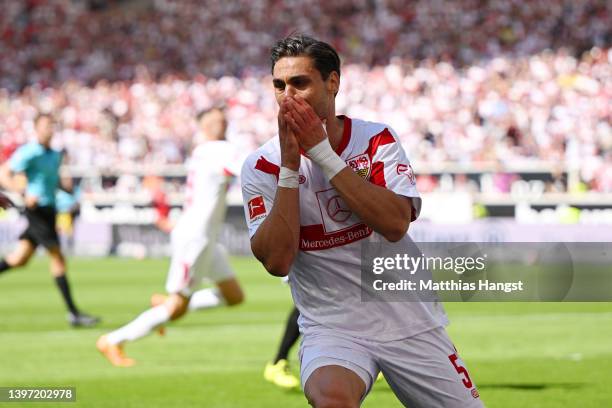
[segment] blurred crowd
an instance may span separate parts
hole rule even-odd
[[[549,48],[565,47],[579,53],[594,46],[605,47],[610,41],[610,2],[605,0],[457,0],[345,0],[323,1],[285,0],[146,0],[125,0],[118,6],[99,11],[90,11],[91,0],[3,0],[0,16],[0,86],[14,91],[34,83],[50,84],[75,79],[88,82],[100,79],[121,80],[134,78],[138,64],[145,64],[154,77],[169,73],[178,73],[192,77],[201,73],[214,77],[227,75],[240,77],[253,71],[268,70],[268,51],[273,42],[293,31],[315,33],[336,47],[346,63],[363,63],[367,65],[384,65],[396,57],[416,61],[432,58],[466,66],[495,55],[527,56]]]
[[[592,190],[612,192],[612,135],[610,101],[612,97],[612,51],[610,47],[610,7],[606,1],[513,1],[507,0],[417,1],[411,2],[362,0],[319,2],[261,0],[232,2],[184,0],[125,1],[123,5],[92,13],[82,2],[67,0],[5,0],[0,18],[0,162],[33,134],[33,119],[38,112],[52,112],[58,121],[57,146],[66,150],[69,163],[77,167],[117,168],[128,163],[151,164],[181,164],[192,148],[196,113],[215,105],[225,105],[230,125],[227,136],[249,152],[276,134],[276,108],[269,70],[268,54],[271,43],[293,30],[317,34],[337,47],[343,60],[340,91],[336,110],[349,116],[388,123],[396,130],[412,161],[431,167],[450,162],[466,166],[493,162],[503,168],[555,162],[551,172],[577,167],[583,182]]]

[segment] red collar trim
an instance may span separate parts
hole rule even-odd
[[[350,118],[344,115],[340,115],[338,118],[343,118],[344,122],[343,134],[342,139],[339,145],[334,151],[340,156],[348,145],[351,137],[351,132],[352,122]]]
[[[338,118],[342,118],[344,122],[343,133],[341,141],[337,148],[335,150],[336,154],[341,155],[348,145],[351,137],[351,132],[352,120],[348,117],[344,115],[339,115]],[[301,155],[307,157],[306,153],[300,146],[299,150]]]

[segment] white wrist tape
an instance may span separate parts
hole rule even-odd
[[[281,167],[279,174],[278,186],[288,188],[298,188],[299,184],[299,175],[298,171],[295,171],[285,167]]]
[[[346,167],[346,163],[340,158],[332,148],[327,138],[316,145],[307,151],[308,156],[318,165],[319,165],[328,179],[330,180]]]

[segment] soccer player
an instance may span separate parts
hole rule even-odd
[[[28,227],[22,234],[15,250],[0,261],[0,273],[26,265],[33,255],[38,245],[45,247],[50,258],[50,269],[68,310],[68,321],[73,327],[95,325],[100,320],[79,311],[72,297],[66,274],[66,264],[56,229],[56,191],[60,188],[69,192],[72,190],[72,180],[67,177],[60,177],[60,169],[62,161],[62,153],[51,148],[50,146],[54,131],[54,122],[51,115],[41,114],[35,118],[36,142],[25,144],[15,151],[9,160],[0,170],[0,184],[7,189],[24,195],[25,209],[25,216],[28,222]]]
[[[247,158],[242,168],[242,187],[252,251],[271,275],[289,277],[294,302],[300,312],[299,323],[303,338],[300,349],[301,379],[306,398],[313,407],[358,407],[369,391],[380,370],[398,399],[407,407],[482,407],[478,392],[445,331],[447,316],[438,302],[421,302],[416,297],[410,302],[361,302],[361,243],[380,242],[408,248],[412,243],[406,233],[411,222],[417,218],[421,205],[410,164],[394,131],[387,125],[335,115],[335,97],[340,87],[340,59],[331,45],[305,36],[296,35],[281,40],[272,48],[271,56],[274,91],[279,107],[278,119],[279,135],[266,143]]]
[[[244,296],[240,285],[229,264],[225,250],[216,240],[226,211],[226,192],[232,178],[239,174],[241,162],[236,149],[225,140],[226,122],[224,111],[216,108],[199,115],[200,132],[195,136],[198,143],[187,164],[188,171],[185,203],[182,215],[171,233],[172,256],[166,284],[167,295],[154,294],[151,299],[152,307],[124,326],[99,338],[96,347],[113,365],[123,367],[131,366],[136,362],[124,355],[123,346],[125,342],[140,339],[156,329],[161,329],[165,323],[180,318],[189,310],[203,309],[225,305],[232,306],[242,303]],[[194,291],[206,279],[212,281],[216,287]]]

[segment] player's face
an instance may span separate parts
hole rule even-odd
[[[321,73],[316,69],[313,59],[307,56],[299,56],[297,57],[284,57],[277,61],[273,70],[273,82],[276,99],[279,105],[286,96],[298,96],[304,99],[314,110],[321,119],[325,119],[334,114],[334,106],[335,94],[338,90],[339,78],[336,72],[332,72],[324,82]]]
[[[37,135],[38,142],[42,145],[49,146],[51,139],[53,135],[53,123],[51,119],[47,117],[40,117],[35,124],[35,127]]]
[[[212,140],[221,140],[225,139],[225,134],[227,127],[227,121],[225,117],[224,113],[218,110],[213,110],[201,118],[200,123],[200,127],[203,132],[210,135]]]

